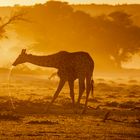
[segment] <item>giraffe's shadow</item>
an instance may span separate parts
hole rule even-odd
[[[5,102],[0,102],[0,112],[11,112],[22,115],[33,114],[37,115],[44,114],[48,114],[59,115],[64,114],[62,115],[75,114],[81,114],[82,111],[84,107],[84,104],[76,105],[75,104],[74,108],[69,98],[66,98],[66,100],[59,100],[53,104],[51,106],[47,112],[46,109],[48,106],[50,102],[47,101],[47,102],[42,99],[43,100],[24,100],[14,99],[14,104],[15,108],[14,110],[11,106],[11,102],[8,100]],[[87,112],[88,115],[92,115],[91,111],[92,112],[95,109],[89,106]]]

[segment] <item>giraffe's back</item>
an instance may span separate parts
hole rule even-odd
[[[85,52],[75,52],[71,53],[63,51],[62,51],[58,53],[57,52],[59,63],[59,67],[60,73],[64,74],[68,76],[72,76],[76,78],[77,78],[81,75],[86,74],[84,75],[89,74],[91,74],[92,75],[94,67],[94,62],[89,54]]]

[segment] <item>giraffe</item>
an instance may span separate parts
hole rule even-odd
[[[40,56],[29,54],[26,53],[26,49],[22,49],[21,54],[20,54],[12,65],[15,66],[19,64],[26,63],[26,62],[34,64],[39,66],[46,67],[52,67],[58,69],[58,71],[57,73],[60,79],[59,84],[55,93],[54,94],[52,99],[49,105],[48,106],[49,109],[50,107],[58,96],[64,85],[66,81],[68,81],[70,92],[70,96],[72,100],[72,104],[74,108],[75,104],[74,89],[74,82],[77,78],[79,82],[79,93],[78,97],[77,104],[80,104],[80,101],[83,93],[85,89],[85,80],[86,82],[86,98],[84,106],[83,113],[85,113],[87,109],[87,106],[89,94],[92,89],[93,91],[93,85],[92,87],[93,81],[92,77],[94,68],[94,62],[89,54],[85,52],[72,52],[72,53],[64,51],[61,51],[52,55]]]

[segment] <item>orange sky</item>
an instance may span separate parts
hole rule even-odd
[[[110,4],[122,4],[129,3],[127,4],[133,3],[137,3],[137,4],[139,3],[140,5],[140,0],[60,0],[62,1],[66,1],[70,3],[94,3],[103,4],[101,3]],[[5,6],[9,5],[12,6],[16,4],[25,5],[29,5],[37,3],[44,3],[48,0],[0,0],[0,6]]]

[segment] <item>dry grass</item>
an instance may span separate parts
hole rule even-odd
[[[123,83],[123,79],[119,82],[106,81],[105,79],[97,79],[95,82],[95,90],[94,99],[90,96],[88,109],[87,114],[81,115],[81,112],[83,108],[83,104],[85,100],[85,93],[84,93],[80,107],[77,110],[77,114],[73,112],[72,107],[71,100],[69,94],[68,86],[66,85],[58,98],[51,108],[49,112],[44,113],[45,109],[50,101],[57,86],[57,81],[50,81],[43,78],[21,75],[23,76],[12,76],[12,82],[10,88],[10,92],[12,93],[13,101],[15,106],[15,110],[12,109],[9,97],[8,96],[7,81],[4,81],[3,76],[0,80],[0,127],[0,139],[23,140],[27,140],[64,139],[83,139],[88,140],[86,139],[126,140],[138,140],[140,136],[140,89],[139,82],[134,80]],[[76,84],[75,89],[76,99],[78,94],[78,89]]]

